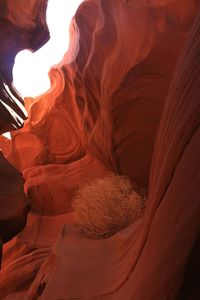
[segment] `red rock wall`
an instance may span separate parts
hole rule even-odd
[[[23,100],[12,85],[12,68],[14,63],[14,59],[17,52],[23,49],[28,48],[35,50],[43,44],[48,38],[48,31],[45,20],[44,15],[46,7],[46,1],[41,1],[38,7],[29,1],[1,1],[0,4],[0,88],[0,134],[4,133],[11,130],[15,130],[23,126],[23,122],[27,117],[24,107],[23,109],[24,101]],[[29,204],[24,193],[24,181],[20,172],[16,169],[5,159],[4,155],[10,151],[10,143],[5,138],[1,137],[1,146],[4,150],[4,154],[0,153],[0,204],[0,239],[4,242],[6,242],[22,230],[26,223],[27,207]]]
[[[29,116],[23,128],[13,133],[12,142],[4,148],[8,160],[23,173],[25,181],[25,190],[31,202],[31,210],[25,230],[5,246],[4,265],[0,278],[0,293],[3,299],[35,299],[42,294],[41,299],[56,299],[89,298],[153,300],[178,299],[180,287],[184,278],[184,271],[200,227],[199,216],[200,157],[199,130],[200,111],[199,102],[199,66],[198,62],[199,40],[199,17],[187,41],[188,35],[198,8],[199,1],[153,1],[89,0],[81,5],[73,21],[74,43],[79,37],[79,52],[74,62],[68,65],[66,56],[61,67],[51,71],[52,86],[51,91],[35,99],[26,99],[26,106]],[[64,224],[73,223],[73,214],[71,214],[71,203],[74,192],[80,184],[96,177],[104,176],[111,171],[128,176],[137,186],[139,190],[144,189],[149,193],[144,218],[111,238],[100,241],[86,239],[81,233],[73,230],[69,225],[65,225],[55,247],[52,246]],[[19,10],[9,10],[9,0],[7,8],[11,15]],[[32,5],[32,11],[37,12],[37,6]],[[79,29],[80,37],[76,33],[76,25]],[[25,18],[20,21],[25,24]],[[27,23],[28,28],[33,23]],[[4,298],[8,295],[14,298]]]

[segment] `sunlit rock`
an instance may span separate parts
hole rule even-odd
[[[82,298],[113,300],[156,300],[173,299],[190,300],[199,299],[189,293],[196,283],[186,281],[190,274],[194,277],[197,273],[190,266],[198,262],[198,255],[194,258],[193,253],[198,253],[199,213],[200,162],[199,125],[200,116],[199,95],[199,30],[198,1],[128,0],[86,0],[80,5],[71,23],[69,51],[64,56],[60,64],[53,67],[49,73],[51,86],[48,91],[38,97],[26,97],[25,106],[28,116],[23,128],[11,133],[11,140],[0,139],[2,149],[8,161],[21,171],[25,180],[24,191],[30,202],[31,206],[27,224],[24,230],[4,246],[3,267],[0,276],[0,295],[2,299],[41,299],[46,300]],[[82,184],[107,176],[110,172],[127,176],[138,193],[147,196],[143,217],[107,239],[89,239],[79,230],[74,227],[75,213],[72,203],[76,192]],[[8,1],[2,1],[0,41],[6,41],[0,52],[1,72],[6,81],[12,82],[12,68],[16,54],[23,49],[37,50],[49,37],[45,20],[47,1]],[[66,45],[68,45],[68,35],[66,31]],[[9,56],[9,63],[4,63]]]

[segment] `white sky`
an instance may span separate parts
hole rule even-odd
[[[15,63],[13,69],[13,84],[23,97],[29,97],[39,96],[50,88],[50,81],[48,75],[49,70],[53,65],[58,64],[62,60],[64,55],[67,51],[69,46],[69,28],[71,20],[75,13],[78,7],[83,0],[49,0],[46,14],[48,27],[50,32],[50,40],[41,48],[37,52],[33,53],[28,50],[24,50],[18,53],[15,59]]]

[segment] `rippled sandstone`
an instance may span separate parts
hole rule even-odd
[[[200,154],[199,125],[200,115],[199,92],[199,75],[200,19],[197,15],[199,1],[184,0],[180,2],[155,0],[150,1],[90,0],[82,3],[73,20],[71,30],[73,51],[79,44],[79,51],[73,63],[68,64],[72,50],[65,56],[61,66],[50,71],[52,86],[51,90],[35,99],[25,99],[25,106],[28,112],[28,118],[23,128],[13,132],[11,143],[1,138],[1,147],[8,161],[21,171],[25,181],[24,190],[31,204],[31,209],[25,229],[5,245],[3,267],[0,277],[0,294],[3,299],[57,299],[88,298],[153,300],[174,299],[195,299],[195,280],[189,289],[187,275],[194,276],[196,270],[189,268],[193,255],[192,249],[198,240],[200,204],[199,200],[200,178]],[[105,176],[111,171],[128,177],[137,187],[138,191],[145,190],[148,195],[144,216],[137,222],[109,238],[102,240],[90,240],[72,226],[73,221],[72,202],[74,193],[80,185],[93,179]],[[13,60],[4,66],[4,55],[28,47],[36,50],[48,36],[44,15],[46,2],[24,1],[2,1],[1,19],[12,28],[11,41],[0,53],[1,71],[7,81],[11,80],[10,73]],[[6,40],[2,26],[0,41]]]

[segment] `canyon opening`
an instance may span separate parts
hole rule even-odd
[[[13,69],[13,84],[23,97],[35,97],[41,95],[50,88],[50,80],[48,74],[49,70],[54,66],[60,63],[67,52],[69,47],[70,35],[70,23],[79,5],[81,4],[82,0],[49,0],[46,13],[46,22],[48,26],[50,34],[50,40],[37,51],[33,52],[30,50],[23,50],[16,55],[15,62]]]

